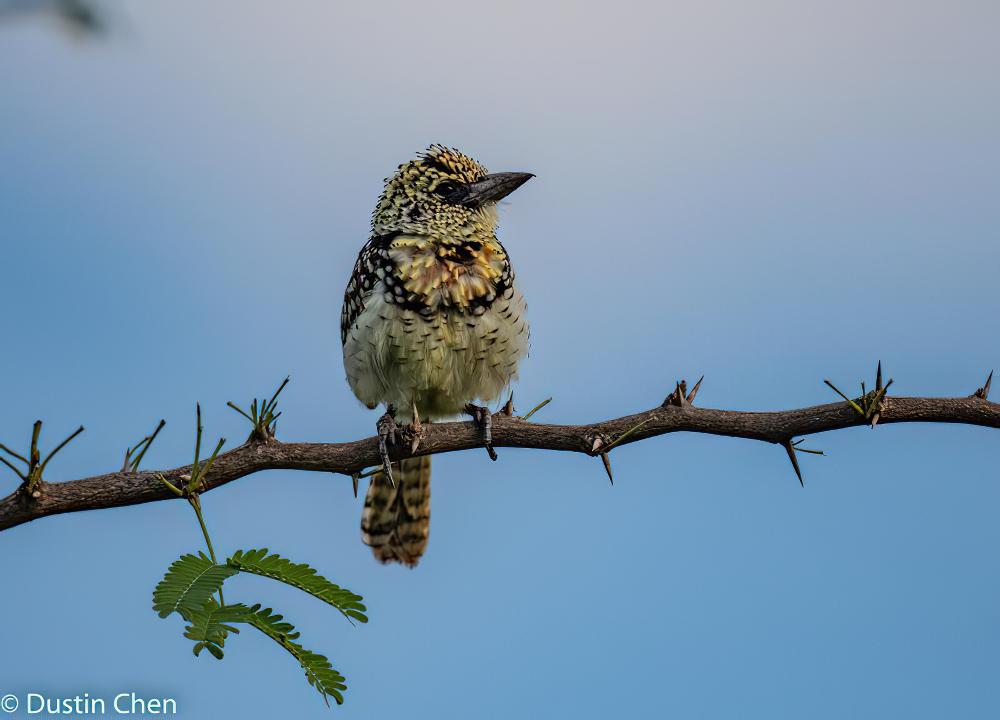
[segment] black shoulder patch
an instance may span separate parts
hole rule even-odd
[[[346,342],[348,332],[363,310],[379,278],[378,272],[380,268],[385,272],[391,265],[388,255],[388,250],[393,240],[401,234],[398,230],[390,233],[372,236],[360,251],[345,292],[341,315],[341,334],[342,344]]]

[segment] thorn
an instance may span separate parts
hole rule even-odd
[[[608,453],[601,453],[600,455],[605,471],[608,476],[612,486],[614,485],[614,480],[610,462]]]
[[[686,403],[686,381],[683,379],[676,383],[675,389],[667,396],[662,405],[663,407],[668,406],[684,407]]]
[[[971,397],[979,398],[984,400],[988,399],[993,373],[992,369],[983,387],[977,389],[975,393]]]
[[[799,482],[802,487],[804,487],[804,483],[802,475],[795,453],[795,448],[790,439],[784,441],[783,446],[785,448]]]
[[[704,378],[704,375],[702,375],[697,382],[691,391],[688,395],[686,400],[688,404],[692,404],[696,396],[702,382]]]
[[[591,445],[587,452],[593,456],[600,456],[602,463],[612,485],[614,484],[613,473],[611,467],[608,451],[614,446],[614,443],[610,444],[606,443],[604,437],[598,433],[589,437]]]
[[[892,384],[894,379],[890,378],[888,382],[881,390],[876,392],[872,401],[872,405],[870,409],[873,413],[871,424],[871,428],[875,429],[881,414],[881,410],[887,407],[886,401],[888,389]]]
[[[511,391],[508,399],[502,409],[503,414],[508,417],[512,417],[514,413],[513,396],[513,391]]]
[[[418,410],[414,402],[411,402],[411,406],[412,418],[410,428],[413,434],[410,446],[410,453],[414,455],[419,447],[422,434],[422,425],[420,419]]]
[[[358,497],[358,492],[360,476],[360,473],[352,473],[352,481],[354,498],[357,499]]]
[[[882,372],[881,363],[879,359],[877,367],[876,384],[875,388],[876,392],[882,390]]]
[[[414,402],[411,401],[411,410],[412,416],[411,425],[414,431],[418,433],[422,430],[422,428],[418,410]]]

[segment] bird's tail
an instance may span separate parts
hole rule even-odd
[[[416,566],[427,545],[429,536],[431,456],[423,456],[415,458],[406,458],[393,468],[394,488],[380,471],[373,476],[365,500],[361,521],[362,542],[371,547],[376,558],[382,563],[399,562],[410,567]]]

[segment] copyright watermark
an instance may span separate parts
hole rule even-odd
[[[108,697],[93,696],[86,692],[72,696],[56,696],[33,692],[27,692],[20,696],[8,692],[0,697],[0,713],[12,714],[20,710],[24,715],[44,717],[59,715],[129,718],[133,720],[149,717],[176,716],[178,711],[176,699],[168,697],[147,697],[132,691],[124,691]]]

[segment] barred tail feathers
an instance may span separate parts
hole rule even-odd
[[[382,563],[399,562],[409,567],[415,567],[426,549],[429,536],[431,456],[404,459],[392,469],[396,487],[392,487],[381,472],[374,474],[366,495],[361,521],[362,542],[371,547],[374,555]]]

